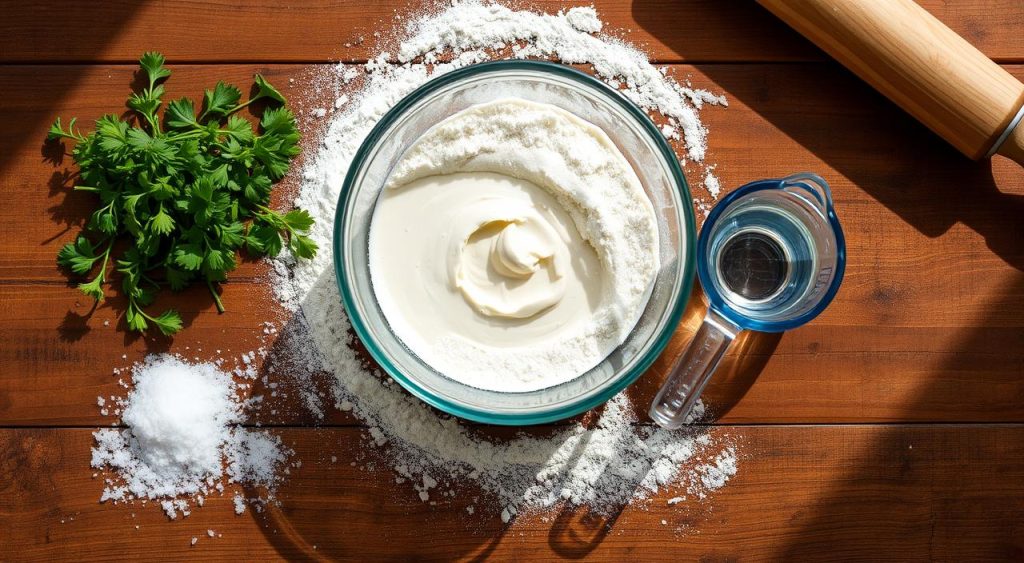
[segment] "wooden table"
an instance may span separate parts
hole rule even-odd
[[[758,7],[736,2],[598,1],[604,21],[694,84],[727,94],[729,108],[709,108],[701,115],[711,130],[709,156],[726,187],[801,170],[815,171],[831,181],[848,239],[849,264],[843,286],[831,307],[811,325],[783,335],[750,338],[729,358],[707,393],[720,414],[713,432],[733,436],[742,454],[738,476],[705,504],[669,506],[660,497],[645,511],[629,507],[610,522],[576,511],[520,520],[508,528],[487,511],[468,521],[462,500],[426,505],[387,471],[369,472],[353,466],[364,430],[353,418],[332,411],[323,427],[300,415],[257,416],[248,423],[271,424],[302,460],[280,492],[281,506],[261,515],[234,516],[230,496],[212,498],[188,518],[169,523],[156,507],[99,505],[102,484],[88,468],[92,430],[112,420],[99,414],[95,397],[122,393],[112,372],[161,349],[209,358],[218,350],[248,351],[263,342],[262,323],[275,309],[261,264],[244,263],[224,290],[229,313],[217,315],[202,288],[168,300],[184,312],[190,326],[172,341],[126,336],[115,298],[94,311],[53,262],[57,249],[78,231],[91,201],[62,187],[60,172],[42,138],[55,115],[90,119],[121,109],[139,53],[154,48],[166,54],[176,74],[168,87],[176,94],[196,93],[221,77],[246,85],[254,71],[262,72],[298,101],[311,65],[365,60],[373,41],[347,49],[342,44],[390,24],[403,1],[366,2],[317,0],[288,7],[271,0],[52,3],[0,1],[0,523],[0,560],[104,560],[121,557],[173,560],[196,557],[260,560],[281,558],[402,559],[591,557],[604,560],[871,559],[1023,559],[1024,540],[1024,171],[1007,161],[969,162]],[[924,0],[925,7],[1019,77],[1024,77],[1024,5],[1018,0]],[[697,298],[672,347],[682,347],[701,313]],[[645,401],[665,367],[663,361],[633,392]]]

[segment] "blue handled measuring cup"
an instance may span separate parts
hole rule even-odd
[[[650,417],[662,427],[673,429],[684,424],[709,379],[735,337],[743,330],[780,332],[801,326],[816,317],[831,301],[840,286],[845,267],[845,239],[834,209],[829,185],[815,174],[802,173],[779,179],[763,180],[747,184],[727,195],[709,214],[697,241],[697,265],[699,277],[709,305],[705,319],[654,400],[650,410]]]

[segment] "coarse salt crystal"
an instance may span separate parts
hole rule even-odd
[[[190,515],[189,498],[201,506],[210,487],[223,492],[222,479],[226,477],[237,482],[273,488],[277,481],[276,470],[285,460],[287,451],[275,436],[239,427],[241,412],[234,381],[212,363],[190,364],[175,356],[165,354],[148,357],[133,369],[133,387],[123,402],[122,422],[128,427],[123,430],[105,429],[94,432],[96,443],[92,450],[92,467],[112,470],[118,479],[108,479],[100,501],[117,501],[136,498],[157,500],[169,519]]]

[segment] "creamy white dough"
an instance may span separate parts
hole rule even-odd
[[[377,300],[394,333],[419,357],[445,376],[478,388],[506,392],[522,392],[545,388],[573,379],[598,364],[624,340],[642,313],[659,267],[656,217],[635,172],[605,133],[597,127],[557,107],[516,99],[505,99],[468,108],[435,125],[410,147],[393,171],[376,205],[370,228],[370,272]]]

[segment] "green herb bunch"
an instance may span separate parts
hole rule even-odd
[[[225,311],[214,285],[237,266],[237,251],[243,248],[251,256],[276,256],[286,244],[296,258],[313,258],[318,246],[306,236],[314,221],[303,209],[280,213],[268,208],[273,184],[286,174],[291,161],[300,151],[294,114],[282,106],[264,110],[257,130],[236,112],[259,99],[285,104],[285,97],[257,73],[254,78],[258,92],[243,104],[239,88],[220,82],[206,93],[198,116],[190,98],[168,102],[162,121],[158,114],[164,94],[162,82],[171,75],[160,53],[145,53],[139,61],[148,85],[126,102],[136,119],[107,115],[96,121],[96,131],[82,135],[72,119],[65,130],[58,117],[46,137],[51,140],[68,139],[76,143],[71,154],[79,169],[74,190],[95,193],[99,201],[81,235],[58,251],[58,263],[78,275],[96,274],[78,286],[82,292],[102,302],[115,242],[127,239],[126,249],[113,259],[113,267],[122,275],[121,287],[129,302],[125,313],[128,329],[144,333],[152,324],[164,334],[173,334],[183,326],[179,313],[171,309],[155,315],[145,311],[163,286],[178,291],[197,281],[205,281],[220,313]]]

